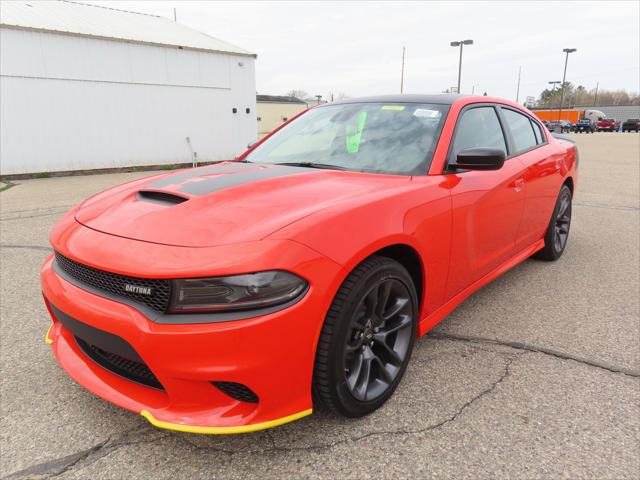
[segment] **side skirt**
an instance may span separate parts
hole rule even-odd
[[[434,327],[467,298],[472,294],[504,273],[528,258],[536,252],[544,247],[544,240],[541,239],[514,256],[489,273],[472,284],[468,287],[457,294],[435,311],[421,320],[418,329],[418,337],[424,335]]]

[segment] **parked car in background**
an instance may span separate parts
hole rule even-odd
[[[570,122],[566,120],[561,120],[557,121],[550,121],[545,123],[549,131],[554,132],[564,133],[573,131],[574,125]]]
[[[616,131],[616,125],[618,125],[615,119],[611,119],[605,118],[597,122],[596,126],[596,130],[599,131]]]
[[[588,119],[581,119],[576,123],[574,131],[577,133],[593,133],[596,131],[596,127],[593,121]]]
[[[639,132],[640,130],[640,119],[629,119],[622,123],[622,130],[623,132],[632,131]]]

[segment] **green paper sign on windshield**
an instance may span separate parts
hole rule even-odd
[[[346,143],[347,153],[352,154],[357,153],[359,149],[362,134],[367,117],[367,113],[368,112],[364,111],[359,113],[357,125],[352,125],[350,124],[346,126]]]

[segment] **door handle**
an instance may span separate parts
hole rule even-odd
[[[519,178],[521,179],[516,179],[514,183],[514,188],[516,192],[520,192],[522,189],[525,183],[523,178]]]

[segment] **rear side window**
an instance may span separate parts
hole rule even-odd
[[[487,106],[488,107],[478,107],[469,109],[463,112],[457,126],[452,151],[453,159],[461,151],[469,148],[480,147],[500,149],[506,154],[507,150],[504,136],[495,108]]]
[[[534,147],[537,145],[536,137],[531,122],[528,117],[512,110],[506,109],[502,110],[506,122],[511,132],[514,143],[516,154]]]
[[[536,141],[538,145],[545,143],[545,138],[541,128],[538,123],[532,120],[530,120],[533,128],[535,137],[536,137]]]

